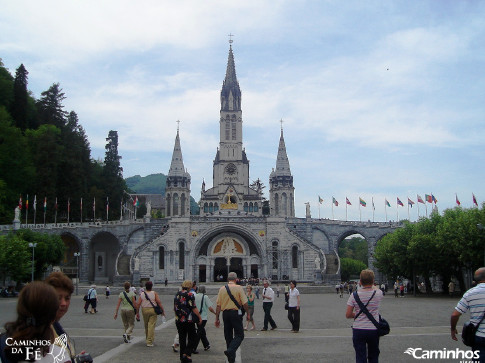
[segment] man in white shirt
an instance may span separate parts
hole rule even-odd
[[[273,288],[269,287],[269,283],[266,279],[263,283],[263,292],[262,294],[264,315],[264,325],[262,331],[268,331],[268,321],[271,326],[271,330],[275,330],[277,327],[271,315],[271,310],[273,305],[274,299],[274,293]]]

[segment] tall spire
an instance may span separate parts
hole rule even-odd
[[[291,176],[291,172],[285,144],[283,132],[283,128],[281,125],[281,132],[278,150],[278,151],[275,174],[278,176]],[[283,122],[281,119],[281,123]]]
[[[171,164],[168,176],[185,176],[186,171],[185,170],[180,143],[179,130],[177,126],[177,131]],[[177,121],[178,123],[181,121]]]
[[[230,44],[226,73],[221,92],[221,110],[226,111],[241,111],[241,93],[238,81],[237,80],[233,51],[232,50],[232,44]],[[233,42],[231,38],[230,43]]]

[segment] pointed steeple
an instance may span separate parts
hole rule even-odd
[[[230,45],[226,73],[221,92],[221,111],[241,111],[241,93],[239,85],[236,74],[235,66],[234,57],[232,49],[232,45]]]
[[[291,176],[291,172],[285,144],[283,132],[283,128],[281,126],[281,134],[279,143],[277,159],[276,166],[276,170],[274,171],[276,176]]]
[[[186,173],[183,161],[182,153],[180,143],[179,130],[177,127],[177,133],[176,135],[174,148],[172,158],[170,169],[168,175],[169,176],[179,176],[183,177]]]

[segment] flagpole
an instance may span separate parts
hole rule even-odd
[[[57,226],[57,198],[56,196],[55,205],[55,226]]]
[[[44,226],[46,225],[46,221],[45,223],[46,217],[46,198],[45,196],[44,205]]]
[[[332,210],[332,219],[334,220],[335,219],[334,216],[334,208],[333,210],[334,203],[332,199],[332,208],[331,206]]]
[[[373,222],[375,222],[375,217],[374,219],[375,214],[375,210],[373,198],[372,196],[372,202],[373,216]]]
[[[25,223],[27,227],[28,221],[28,203],[29,197],[27,193],[27,197],[26,210],[26,223]]]
[[[387,204],[385,200],[385,209],[386,223],[388,221],[387,214]]]
[[[347,210],[348,206],[347,199],[346,197],[346,221],[348,221],[348,217]]]
[[[120,221],[122,221],[123,217],[123,200],[121,200],[120,205]]]
[[[359,220],[361,223],[361,204],[359,199]]]
[[[398,209],[399,205],[400,204],[396,203],[397,218],[397,220],[395,221],[399,222],[399,214]]]
[[[410,222],[410,217],[409,202],[409,197],[407,197],[408,199],[408,203],[406,204],[408,204],[407,208],[408,212],[408,219],[410,223],[411,221]]]
[[[107,204],[106,209],[107,223],[109,220],[109,197],[107,197]]]
[[[80,209],[81,213],[80,214],[80,222],[82,225],[82,217],[83,213],[82,204],[82,198],[81,196]]]
[[[319,205],[319,220],[321,218],[320,213],[320,207],[321,205],[320,200],[318,205]],[[320,197],[318,198],[320,199]]]
[[[36,194],[34,197],[34,228],[36,225]]]
[[[94,196],[93,203],[93,224],[95,221],[95,198]]]
[[[69,225],[69,221],[70,207],[70,198],[68,198],[68,206],[67,210],[68,209],[67,218],[67,222]]]

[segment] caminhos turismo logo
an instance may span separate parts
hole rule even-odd
[[[460,360],[460,363],[467,363],[478,362],[479,358],[479,350],[474,351],[458,349],[450,350],[446,348],[439,350],[428,350],[420,348],[408,348],[403,352],[410,355],[414,358],[419,360],[424,359],[451,359]]]

